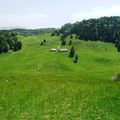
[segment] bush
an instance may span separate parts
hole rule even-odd
[[[45,43],[46,41],[44,38],[43,42]]]

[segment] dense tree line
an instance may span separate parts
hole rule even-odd
[[[73,24],[70,23],[66,24],[60,28],[59,33],[63,34],[64,36],[73,35],[71,34],[76,34],[76,38],[78,38],[82,40],[90,40],[99,41],[97,40],[105,42],[116,43],[116,46],[120,52],[120,48],[117,47],[120,47],[120,41],[119,43],[120,39],[120,17],[116,16],[114,17],[102,17],[98,19],[94,19],[84,20],[80,22],[77,22]]]
[[[6,53],[10,50],[17,51],[21,49],[22,47],[22,42],[18,40],[15,33],[13,33],[6,31],[0,31],[0,53],[4,53],[2,52]]]

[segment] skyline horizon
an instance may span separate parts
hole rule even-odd
[[[78,22],[82,22],[84,20],[94,19],[98,19],[104,17],[120,17],[120,16],[100,16],[102,17],[94,18],[83,19],[79,21],[78,21],[71,23],[73,22],[69,22],[65,23],[59,27],[51,27],[53,26],[47,27],[33,27],[35,28],[32,27],[30,28],[22,26],[0,26],[0,30],[6,30],[19,29],[39,29],[52,28],[58,29],[62,27],[64,25],[68,23],[74,24],[74,23]]]
[[[120,10],[120,0],[100,0],[102,1],[97,0],[93,1],[95,0],[59,0],[61,1],[53,0],[43,0],[45,1],[39,0],[14,0],[7,1],[9,0],[3,0],[5,1],[0,0],[1,5],[0,10],[0,27],[18,26],[21,27],[33,29],[34,28],[48,28],[50,27],[59,28],[63,25],[67,23],[73,23],[77,21],[81,21],[84,19],[97,18],[105,16],[119,16]]]

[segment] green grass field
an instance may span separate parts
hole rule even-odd
[[[79,61],[76,65],[71,58],[68,58],[68,53],[61,53],[57,52],[55,53],[51,53],[48,51],[52,48],[57,48],[60,44],[60,37],[51,37],[50,34],[46,34],[37,36],[27,37],[18,36],[23,43],[23,49],[17,52],[10,52],[6,54],[1,54],[0,57],[0,120],[120,120],[120,82],[114,82],[111,80],[113,76],[120,72],[120,55],[117,51],[113,44],[98,42],[84,41],[73,39],[73,44],[79,57]],[[47,40],[46,44],[42,46],[39,45],[44,38]],[[64,47],[70,49],[69,45]],[[67,38],[68,42],[71,39]]]

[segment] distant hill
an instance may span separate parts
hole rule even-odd
[[[13,32],[15,32],[19,34],[21,34],[25,36],[30,35],[36,35],[46,33],[50,33],[54,31],[56,29],[54,28],[41,28],[39,29],[13,29],[8,31]]]

